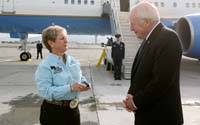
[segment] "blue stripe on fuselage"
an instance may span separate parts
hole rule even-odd
[[[70,17],[42,16],[26,16],[22,15],[18,16],[14,15],[0,15],[0,32],[8,33],[13,32],[32,33],[41,33],[43,29],[50,25],[58,25],[62,26],[66,28],[69,34],[85,34],[98,35],[111,34],[111,27],[109,18],[88,17]]]

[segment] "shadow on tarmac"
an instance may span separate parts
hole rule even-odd
[[[3,104],[7,104],[11,106],[13,106],[12,107],[11,111],[1,116],[0,121],[1,125],[34,125],[38,124],[39,125],[39,121],[40,106],[43,100],[42,98],[41,98],[36,94],[31,93],[25,96],[24,97],[20,96],[8,102],[3,102]],[[90,97],[80,101],[80,103],[81,105],[88,104],[86,105],[90,104],[89,109],[91,111],[96,111],[97,107],[96,106],[94,97]],[[82,125],[98,125],[98,122],[89,121],[85,121],[80,124]]]

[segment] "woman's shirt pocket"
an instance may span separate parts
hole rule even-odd
[[[53,85],[58,86],[69,84],[70,83],[68,83],[70,79],[70,75],[67,74],[66,71],[63,70],[62,72],[54,72],[52,73],[53,77]]]

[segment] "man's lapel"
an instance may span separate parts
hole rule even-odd
[[[164,26],[161,22],[152,32],[147,40],[143,40],[143,41],[136,55],[132,68],[131,75],[134,75],[136,72],[143,56],[144,56],[144,54],[148,46],[152,42],[157,38],[157,36],[160,32],[160,31]],[[133,78],[133,77],[134,76],[130,77]]]
[[[135,74],[136,71],[141,60],[141,59],[143,52],[144,49],[146,45],[146,40],[143,40],[142,44],[141,44],[140,48],[139,48],[134,61],[132,68],[132,74],[131,72],[132,75]]]

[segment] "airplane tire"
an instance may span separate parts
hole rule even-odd
[[[27,53],[29,57],[30,60],[32,57],[31,53],[29,52],[27,52]]]
[[[22,52],[20,55],[21,62],[22,61],[27,61],[29,58],[29,54],[26,52]]]

